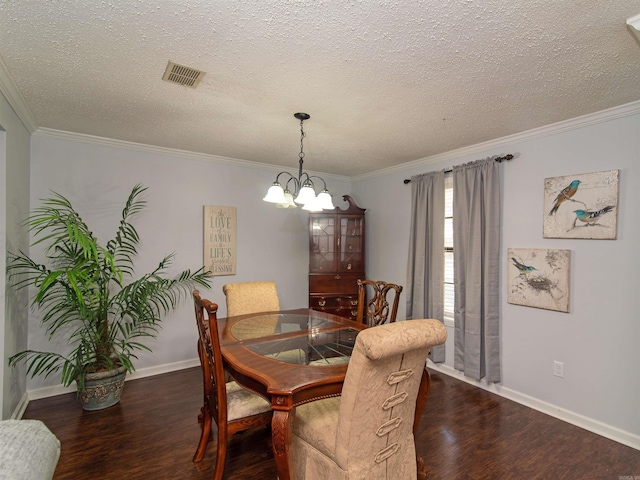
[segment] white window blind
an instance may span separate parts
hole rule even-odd
[[[444,271],[444,316],[445,323],[452,326],[454,322],[454,263],[453,250],[454,246],[453,241],[453,187],[452,176],[450,173],[445,175],[445,223],[444,230],[445,234],[444,245],[445,252],[444,256],[445,260]]]

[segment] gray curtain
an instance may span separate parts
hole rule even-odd
[[[501,381],[500,360],[499,314],[499,284],[500,202],[498,162],[488,159],[454,167],[453,172],[453,220],[455,295],[454,367],[470,377],[477,379],[485,377],[490,382]]]
[[[406,286],[406,319],[434,318],[443,321],[444,309],[444,182],[445,172],[432,172],[411,178],[412,197],[411,224]],[[430,358],[437,363],[445,362],[445,345],[431,347]]]

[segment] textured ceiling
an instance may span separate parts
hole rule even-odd
[[[640,100],[640,43],[627,28],[625,20],[640,13],[638,0],[359,0],[78,0],[8,0],[0,3],[0,56],[40,127],[48,128],[284,166],[296,171],[299,147],[299,124],[292,114],[301,110],[312,116],[305,124],[305,169],[354,176]],[[168,60],[208,72],[196,90],[161,81]]]

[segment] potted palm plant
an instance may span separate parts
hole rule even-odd
[[[140,196],[147,189],[138,183],[132,190],[122,211],[122,217],[114,237],[103,246],[64,196],[54,192],[25,222],[33,235],[33,246],[42,244],[47,263],[39,263],[23,252],[8,255],[8,271],[17,288],[36,287],[32,304],[42,311],[42,325],[50,339],[63,336],[72,348],[70,353],[63,353],[26,350],[10,357],[10,366],[26,360],[27,376],[48,375],[60,371],[63,385],[68,386],[75,381],[81,402],[86,410],[105,408],[119,401],[126,373],[134,370],[133,361],[138,350],[151,350],[143,341],[157,337],[163,315],[174,309],[196,284],[209,287],[208,274],[202,268],[194,272],[186,269],[173,279],[166,278],[166,271],[174,259],[174,253],[165,256],[154,270],[134,279],[134,260],[139,242],[138,233],[129,220],[147,204]]]

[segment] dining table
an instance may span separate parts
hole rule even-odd
[[[295,416],[295,407],[305,403],[340,395],[357,334],[367,326],[339,316],[306,308],[300,309],[257,313],[217,319],[221,350],[225,369],[238,384],[264,398],[269,402],[273,412],[272,425],[272,446],[279,480],[293,480],[292,422]]]

